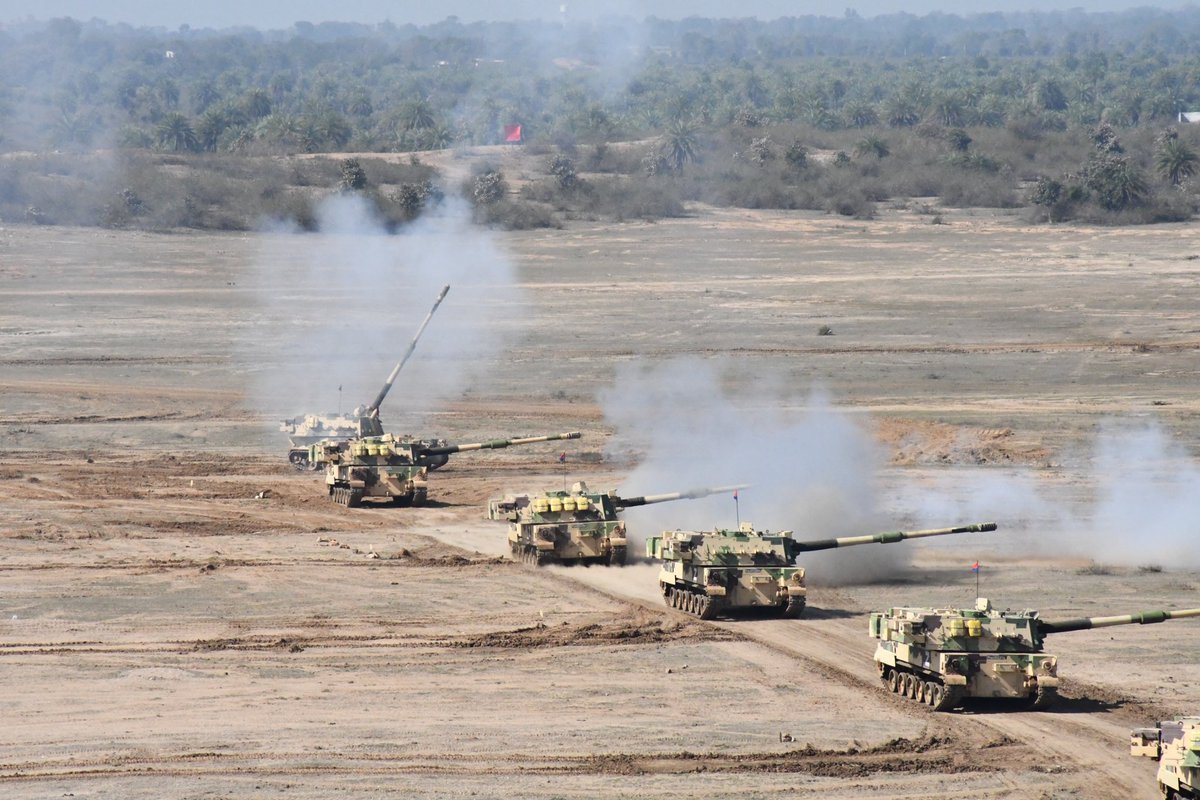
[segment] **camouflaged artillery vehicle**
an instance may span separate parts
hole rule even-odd
[[[739,530],[689,531],[666,531],[646,542],[647,557],[662,561],[659,582],[665,603],[705,619],[712,619],[724,613],[756,609],[768,610],[787,618],[801,617],[806,605],[805,569],[795,563],[800,553],[877,543],[888,544],[916,538],[996,530],[994,523],[909,532],[902,531],[801,542],[794,539],[792,531],[756,531],[750,523],[741,523]]]
[[[551,491],[538,495],[509,495],[489,500],[488,518],[510,521],[508,540],[514,559],[535,565],[558,564],[569,565],[590,564],[625,565],[627,551],[626,525],[617,515],[624,509],[684,499],[695,499],[746,487],[744,485],[697,489],[681,492],[623,498],[612,492],[592,492],[582,480],[573,485],[570,491]]]
[[[406,505],[422,505],[428,498],[427,480],[431,460],[446,458],[455,453],[502,448],[552,441],[581,438],[581,432],[567,433],[523,438],[501,439],[467,444],[431,446],[387,434],[358,439],[323,442],[310,447],[311,462],[325,467],[328,494],[336,503],[357,508],[365,499],[383,500]]]
[[[1149,757],[1159,761],[1157,776],[1158,788],[1165,800],[1197,800],[1200,796],[1200,717],[1193,716],[1160,722],[1155,728],[1142,728],[1131,731],[1130,755]]]
[[[1129,615],[1077,619],[1050,623],[1039,618],[1037,611],[996,611],[986,598],[978,598],[974,609],[895,608],[870,614],[869,635],[879,640],[874,657],[881,681],[894,692],[925,703],[937,711],[951,710],[968,698],[1006,698],[1020,701],[1024,707],[1036,710],[1048,707],[1057,697],[1057,658],[1043,650],[1046,635],[1119,625],[1159,623],[1171,618],[1200,616],[1200,609],[1143,612]]]
[[[288,457],[290,462],[299,469],[319,468],[319,464],[310,459],[312,446],[329,441],[359,439],[384,436],[384,431],[379,416],[380,406],[389,393],[396,378],[413,353],[427,325],[451,287],[447,284],[441,291],[400,360],[393,368],[373,402],[368,406],[358,406],[349,414],[332,413],[324,414],[309,414],[282,421],[280,431],[288,434],[290,446]],[[432,448],[444,446],[446,442],[440,439],[422,440],[405,437],[410,444]],[[437,456],[429,459],[426,465],[430,471],[446,464],[448,456]]]

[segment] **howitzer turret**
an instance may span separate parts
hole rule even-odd
[[[629,497],[622,497],[613,492],[591,492],[583,481],[575,483],[569,491],[551,491],[538,495],[510,495],[489,500],[488,518],[510,521],[509,542],[514,558],[533,564],[594,564],[624,565],[626,559],[627,533],[625,524],[617,514],[626,508],[687,499],[694,499],[738,489],[745,485],[697,489],[681,492]]]
[[[936,710],[950,710],[968,698],[998,698],[1022,700],[1027,708],[1041,709],[1050,705],[1057,697],[1057,658],[1042,651],[1046,635],[1122,625],[1159,623],[1173,618],[1200,617],[1200,609],[1149,611],[1126,615],[1085,618],[1056,622],[1040,620],[1037,611],[997,611],[987,599],[979,598],[974,609],[895,608],[871,614],[869,634],[879,640],[875,656],[881,679],[891,690],[930,704]]]
[[[543,436],[492,440],[484,442],[430,447],[424,442],[417,442],[389,434],[346,441],[327,441],[311,446],[310,459],[325,466],[328,493],[335,502],[352,507],[357,506],[365,499],[381,499],[403,504],[420,505],[427,500],[427,479],[432,459],[446,458],[453,453],[502,448],[543,442],[581,438],[580,431]]]
[[[739,530],[689,531],[667,531],[646,541],[647,557],[663,561],[659,581],[665,603],[706,619],[738,610],[763,609],[791,618],[801,616],[806,605],[805,569],[795,563],[800,553],[870,544],[890,544],[917,538],[996,530],[995,523],[988,523],[918,531],[898,531],[869,535],[796,542],[791,531],[772,532],[755,530],[749,523],[742,523]]]
[[[391,389],[396,378],[413,353],[422,334],[451,287],[447,284],[441,291],[400,360],[392,370],[375,399],[368,407],[357,406],[351,414],[310,414],[282,421],[280,430],[288,434],[290,443],[289,460],[299,468],[320,467],[322,463],[310,461],[310,446],[329,441],[382,436],[384,432],[379,416],[379,408]],[[427,465],[429,469],[435,469],[445,463],[445,457],[431,459]],[[430,446],[440,446],[446,443],[441,440],[413,441]]]

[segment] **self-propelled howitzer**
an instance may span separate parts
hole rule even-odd
[[[1082,618],[1057,622],[1042,620],[1036,611],[996,611],[987,599],[979,598],[974,609],[895,608],[871,614],[869,634],[879,640],[874,657],[882,682],[893,691],[928,704],[938,711],[951,710],[968,698],[995,698],[1019,700],[1026,708],[1039,709],[1049,706],[1057,698],[1057,658],[1043,651],[1046,635],[1121,625],[1160,623],[1169,619],[1200,616],[1200,609],[1146,611],[1128,615]]]
[[[427,499],[427,480],[432,460],[458,453],[581,438],[580,431],[532,437],[501,439],[466,444],[433,446],[388,434],[345,441],[323,442],[310,448],[312,462],[325,465],[328,493],[335,502],[352,507],[358,506],[364,499],[385,500],[401,504],[422,505]]]
[[[371,405],[357,407],[349,414],[309,414],[283,421],[279,429],[289,435],[289,460],[300,469],[310,467],[319,468],[322,464],[310,460],[310,446],[333,440],[347,440],[383,436],[384,432],[379,415],[380,406],[390,391],[396,378],[413,353],[425,329],[451,287],[446,284],[439,294],[432,307],[423,320],[406,350],[385,381]],[[441,440],[413,440],[414,444],[437,446],[446,444]],[[435,469],[445,463],[446,457],[431,459],[427,465],[429,469]]]
[[[509,495],[489,500],[488,518],[510,521],[508,539],[514,559],[537,565],[556,564],[597,564],[622,565],[626,562],[627,536],[625,523],[617,514],[624,509],[684,499],[695,499],[746,487],[744,485],[696,489],[682,492],[629,497],[622,497],[613,492],[593,492],[580,480],[567,491],[550,491],[537,495]]]
[[[997,530],[994,522],[920,531],[898,531],[867,535],[807,541],[796,541],[791,531],[773,532],[755,530],[750,523],[742,523],[738,530],[690,531],[669,531],[646,541],[647,557],[663,561],[659,581],[664,600],[669,605],[707,619],[729,612],[753,609],[766,609],[788,618],[800,617],[806,605],[805,569],[795,563],[800,553],[870,544],[887,544],[927,537]]]
[[[1159,722],[1155,728],[1141,728],[1131,731],[1130,755],[1150,757],[1158,761],[1157,785],[1164,800],[1197,800],[1200,796],[1200,716],[1186,716]]]

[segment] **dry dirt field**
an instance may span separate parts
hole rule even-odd
[[[481,518],[487,496],[556,485],[555,445],[456,456],[431,478],[430,507],[345,509],[326,500],[320,476],[290,469],[277,419],[305,408],[260,407],[253,394],[272,329],[250,268],[282,271],[313,236],[172,234],[3,226],[0,239],[0,785],[5,797],[228,797],[831,798],[1155,798],[1153,763],[1127,756],[1127,730],[1199,708],[1200,624],[1191,621],[1065,635],[1052,641],[1065,680],[1062,704],[1038,714],[983,705],[939,715],[887,695],[874,679],[865,613],[889,605],[969,603],[975,588],[966,564],[979,557],[1004,605],[1041,609],[1046,618],[1200,605],[1192,571],[1092,563],[1086,552],[1035,548],[1063,532],[1014,511],[1013,537],[896,547],[896,571],[882,580],[814,588],[805,619],[698,622],[662,606],[649,563],[618,569],[535,569],[506,559],[504,526]],[[868,421],[888,463],[878,476],[886,509],[905,485],[969,492],[980,476],[1020,475],[1071,499],[1093,491],[1076,455],[1109,417],[1156,419],[1189,460],[1200,432],[1200,228],[1181,226],[1111,229],[1028,227],[1009,215],[950,211],[941,225],[904,208],[861,223],[821,215],[699,209],[691,217],[652,224],[574,223],[565,230],[495,235],[515,266],[518,295],[505,295],[503,348],[455,355],[473,376],[470,388],[419,415],[384,407],[384,420],[457,441],[579,428],[569,477],[619,487],[646,454],[620,444],[601,400],[624,366],[690,357],[769,381],[772,392],[738,394],[748,416],[822,385],[846,415]],[[279,279],[306,315],[327,288],[288,275]],[[356,297],[324,297],[333,316]]]

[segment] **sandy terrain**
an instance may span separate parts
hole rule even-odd
[[[6,797],[445,797],[1155,798],[1152,762],[1127,756],[1127,729],[1197,708],[1200,627],[1188,622],[1056,636],[1065,699],[1055,710],[1022,714],[984,705],[937,715],[887,695],[875,681],[864,615],[885,605],[970,603],[975,585],[964,564],[981,557],[1006,606],[1041,609],[1047,619],[1200,603],[1191,572],[1091,564],[1090,558],[1030,552],[1037,520],[1014,520],[1014,538],[897,548],[915,565],[879,582],[815,588],[805,619],[696,622],[661,605],[652,567],[535,570],[505,558],[504,526],[481,519],[486,497],[506,490],[555,486],[554,445],[457,456],[432,477],[430,507],[344,509],[327,501],[319,475],[291,470],[275,422],[296,409],[255,407],[247,393],[260,369],[246,334],[267,325],[247,266],[264,258],[261,236],[172,235],[8,226],[0,230],[0,777]],[[899,208],[868,224],[821,216],[700,209],[694,217],[648,225],[590,224],[502,237],[523,289],[502,358],[471,365],[478,377],[468,392],[421,418],[396,412],[405,425],[459,441],[510,433],[582,429],[570,477],[617,487],[643,453],[607,448],[613,429],[600,400],[622,363],[687,356],[733,364],[795,390],[798,405],[815,381],[870,424],[890,463],[880,482],[950,486],[999,469],[1023,468],[1072,497],[1089,491],[1068,457],[1111,414],[1153,416],[1192,455],[1199,432],[1199,229],[1169,225],[1132,230],[1029,228],[1008,217],[952,211],[943,226]]]

